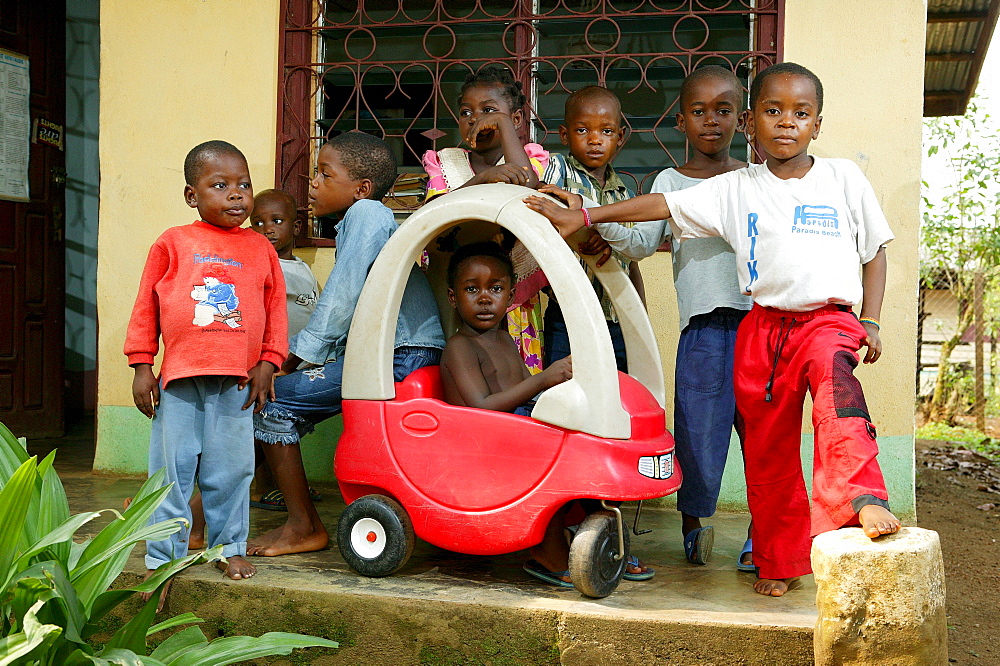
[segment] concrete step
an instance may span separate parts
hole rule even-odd
[[[642,526],[655,531],[633,539],[632,551],[657,570],[654,579],[643,582],[623,582],[613,595],[599,601],[534,580],[521,570],[526,552],[494,557],[467,556],[444,551],[419,541],[411,560],[399,573],[384,579],[363,578],[349,569],[336,548],[308,554],[254,559],[259,574],[247,581],[229,581],[209,565],[190,570],[177,579],[170,596],[169,615],[190,611],[208,621],[204,627],[209,636],[295,631],[328,637],[342,642],[339,651],[300,653],[295,663],[331,664],[601,664],[727,664],[795,665],[812,663],[812,631],[816,620],[815,589],[810,576],[783,598],[764,598],[752,592],[753,574],[738,573],[733,565],[744,540],[748,516],[722,513],[710,519],[717,531],[711,563],[697,567],[686,562],[681,544],[679,513],[665,509],[644,510]],[[343,505],[335,487],[321,488],[326,499],[316,504],[329,530],[334,530]],[[283,523],[286,514],[252,509],[252,536]],[[139,547],[121,583],[137,583],[143,569]]]

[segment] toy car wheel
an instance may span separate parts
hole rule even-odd
[[[415,539],[411,522],[406,512],[397,501],[382,495],[372,494],[360,498],[348,506],[340,518],[337,531],[338,545],[342,555],[351,568],[363,575],[373,577],[387,576],[397,571],[407,562],[413,551]]]
[[[618,526],[614,514],[606,510],[590,514],[579,527],[570,547],[569,562],[570,576],[576,588],[584,595],[595,598],[604,598],[616,589],[625,571],[629,549],[629,537],[627,529],[623,531],[625,550],[620,559],[616,559],[619,554]]]

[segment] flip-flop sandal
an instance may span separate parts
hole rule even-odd
[[[744,563],[743,560],[744,556],[748,554],[752,554],[752,539],[748,538],[745,542],[741,551],[736,561],[736,567],[738,571],[752,573],[756,573],[756,566],[751,563]]]
[[[562,580],[562,577],[570,575],[568,571],[554,572],[548,570],[535,560],[529,560],[522,567],[526,573],[540,580],[553,585],[564,588],[573,588],[575,584]]]
[[[288,510],[282,492],[279,490],[275,489],[263,495],[259,501],[255,500],[250,500],[249,505],[254,508],[264,509],[270,511],[279,511],[284,512]]]
[[[638,573],[630,573],[626,570],[622,577],[626,580],[633,581],[645,581],[654,577],[655,571],[651,569],[647,568],[646,571],[642,571]],[[627,565],[632,567],[639,568],[640,564],[638,557],[634,556],[629,556]]]
[[[684,538],[684,549],[687,560],[692,563],[702,565],[706,564],[711,554],[714,543],[714,528],[711,526],[705,526],[691,531]]]
[[[251,507],[274,511],[287,511],[287,507],[284,499],[283,494],[280,490],[275,489],[262,496],[259,501],[251,500],[249,503]],[[322,501],[322,495],[311,487],[308,490],[310,498],[313,502]]]

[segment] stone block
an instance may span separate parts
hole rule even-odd
[[[822,534],[813,539],[811,558],[817,589],[818,620],[814,634],[814,652],[816,665],[928,666],[948,663],[944,570],[938,533],[920,528],[904,527],[896,534],[871,540],[858,528],[846,528]]]

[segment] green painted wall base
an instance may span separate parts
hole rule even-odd
[[[130,475],[142,475],[146,473],[148,444],[150,429],[149,421],[133,407],[101,406],[98,411],[98,437],[94,468],[100,472]],[[910,436],[878,437],[880,451],[879,460],[887,485],[892,509],[902,520],[915,521],[914,437]],[[314,481],[333,481],[333,457],[336,443],[342,431],[342,418],[336,417],[320,424],[314,433],[304,438],[301,445],[303,458],[308,477]],[[733,434],[718,505],[719,510],[730,512],[747,512],[743,463],[738,438]],[[801,452],[807,487],[811,487],[811,474],[813,450],[813,439],[811,434],[803,434]],[[663,506],[675,506],[675,498],[669,497],[651,503]]]
[[[96,472],[126,475],[146,475],[150,422],[135,407],[99,406],[97,417],[97,443],[94,466]],[[342,418],[336,417],[321,423],[314,433],[304,438],[301,445],[304,463],[309,480],[334,482],[333,469],[333,456],[336,444],[342,431]]]
[[[879,449],[879,461],[886,483],[892,511],[904,521],[915,522],[915,457],[913,436],[877,437]],[[717,509],[727,512],[747,512],[746,491],[742,456],[738,437],[733,433]],[[807,487],[811,493],[811,484],[813,453],[813,435],[803,433],[800,453]],[[651,505],[669,507],[677,506],[675,495],[659,500],[652,500]]]

